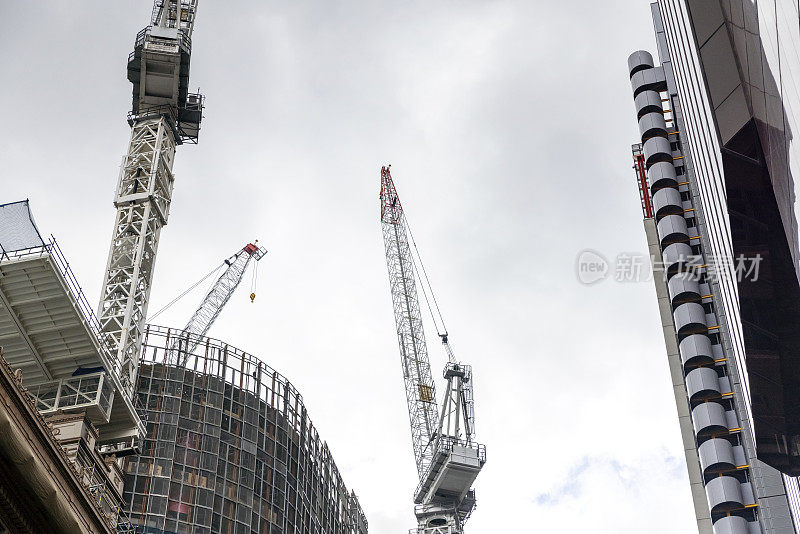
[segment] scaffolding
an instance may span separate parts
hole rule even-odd
[[[243,531],[342,534],[367,534],[368,524],[355,495],[347,489],[326,443],[322,441],[306,410],[301,395],[287,379],[255,357],[221,341],[205,337],[187,354],[183,343],[179,360],[173,359],[174,340],[185,336],[181,330],[148,325],[144,333],[137,397],[147,412],[147,430],[141,455],[130,457],[126,463],[125,501],[130,503],[129,511],[132,523],[173,532],[188,529],[226,533]],[[182,360],[184,365],[170,364]]]

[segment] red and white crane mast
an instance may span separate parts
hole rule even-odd
[[[381,219],[392,298],[412,434],[412,444],[419,477],[423,475],[430,465],[432,454],[431,443],[438,421],[435,385],[432,377],[414,275],[413,261],[408,238],[404,213],[388,168],[381,168]]]
[[[471,487],[485,462],[485,447],[474,442],[474,409],[472,372],[470,366],[457,363],[445,332],[438,332],[444,346],[448,360],[443,374],[447,382],[441,412],[437,408],[435,386],[431,373],[414,273],[424,276],[423,285],[427,283],[424,267],[417,268],[411,248],[410,234],[402,207],[388,167],[382,167],[380,199],[382,228],[410,422],[413,448],[419,477],[414,499],[418,528],[411,531],[416,534],[462,534],[464,524],[475,507],[475,494]]]

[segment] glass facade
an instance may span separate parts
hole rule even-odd
[[[182,332],[149,325],[144,338],[138,384],[138,404],[144,408],[147,431],[141,455],[130,457],[125,463],[126,477],[124,499],[128,503],[131,519],[140,533],[308,534],[367,534],[368,524],[354,493],[347,490],[326,443],[319,439],[300,396],[290,382],[258,359],[220,341],[203,337],[183,367],[164,363],[176,361],[175,340]]]
[[[712,348],[717,351],[714,367],[722,384],[724,377],[719,368],[724,361],[730,364],[730,381],[740,383],[741,394],[730,392],[741,429],[732,429],[729,423],[721,427],[728,441],[742,444],[746,457],[751,479],[760,531],[765,533],[797,531],[786,519],[790,514],[795,525],[800,524],[800,393],[800,253],[798,239],[796,175],[800,151],[793,137],[800,111],[800,11],[796,0],[705,1],[701,0],[658,0],[652,6],[660,63],[648,76],[656,76],[662,68],[663,87],[639,87],[659,92],[667,125],[662,134],[684,151],[670,156],[676,169],[685,169],[686,178],[673,185],[681,196],[661,194],[647,171],[656,207],[673,206],[686,222],[691,254],[703,253],[703,268],[713,265],[715,281],[701,299],[704,306],[708,297],[718,324],[718,345],[712,338]],[[715,512],[709,469],[700,450],[700,471],[709,502],[694,501],[700,530],[706,532],[700,518],[711,515],[714,533],[721,522]],[[758,259],[758,277],[742,277],[734,261],[739,257]],[[689,434],[690,427],[684,434],[688,458],[706,445]],[[748,524],[725,524],[725,532],[744,532],[755,525],[748,519]],[[650,105],[644,96],[637,96],[640,126]],[[684,376],[691,404],[691,373]],[[645,157],[650,132],[642,130]],[[741,431],[741,440],[730,439],[732,431]],[[696,466],[689,465],[690,476],[698,473]],[[637,83],[647,82],[643,74]]]
[[[723,293],[730,314],[732,347],[743,371],[759,458],[788,475],[800,475],[800,333],[800,279],[794,174],[800,155],[792,134],[800,97],[796,81],[800,81],[800,20],[797,3],[776,0],[756,2],[701,2],[697,0],[673,2],[659,1],[655,23],[663,25],[664,52],[673,69],[681,104],[691,112],[686,114],[687,135],[694,135],[694,157],[712,159],[714,166],[703,166],[697,174],[712,243],[729,257],[743,255],[759,257],[761,275],[756,282],[735,282],[731,271]]]

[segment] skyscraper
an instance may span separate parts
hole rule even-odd
[[[800,523],[800,443],[800,275],[793,171],[800,159],[800,148],[793,142],[794,110],[800,111],[800,18],[796,1],[754,2],[662,0],[651,5],[660,63],[657,67],[650,53],[639,50],[630,56],[628,64],[642,143],[632,147],[648,242],[658,275],[655,281],[699,531],[703,533],[791,533]]]

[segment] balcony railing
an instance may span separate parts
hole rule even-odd
[[[68,262],[56,239],[51,235],[46,243],[40,246],[26,248],[10,251],[4,249],[0,255],[0,261],[18,261],[47,255],[64,280],[70,293],[74,299],[76,308],[98,344],[99,349],[105,357],[100,360],[105,359],[113,368],[105,370],[119,374],[119,365],[114,358],[115,352],[111,343],[107,336],[103,334],[102,328],[92,307],[89,303]]]
[[[75,376],[45,383],[29,387],[29,393],[36,399],[37,409],[44,414],[58,411],[87,410],[93,418],[107,421],[110,413],[111,404],[113,400],[113,388],[104,371],[94,373]]]

